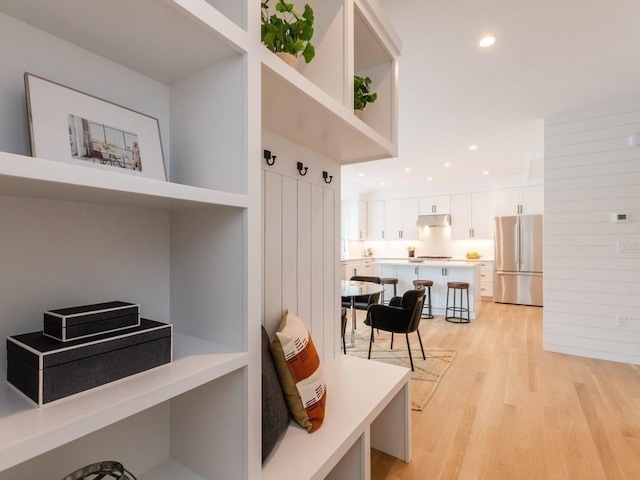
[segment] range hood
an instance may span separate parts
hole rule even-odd
[[[442,227],[451,225],[451,214],[435,214],[433,215],[419,215],[416,224],[419,227],[425,226],[434,227]]]

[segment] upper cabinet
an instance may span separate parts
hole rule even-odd
[[[384,214],[385,224],[385,240],[416,240],[420,237],[416,222],[418,215],[418,202],[417,198],[408,198],[404,199],[384,200],[385,208]]]
[[[346,227],[347,234],[346,238],[349,240],[367,240],[367,202],[359,200],[347,200],[342,202],[347,205],[345,210],[344,208],[344,213],[346,213],[346,222],[342,224]]]
[[[419,197],[419,215],[444,214],[451,214],[451,198],[449,195],[442,196]]]
[[[313,42],[317,56],[308,65],[301,59],[298,69],[294,70],[265,48],[261,55],[262,65],[262,126],[267,130],[344,164],[397,156],[397,59],[400,54],[400,41],[384,18],[381,8],[375,0],[295,0],[296,9],[301,12],[306,2],[313,8],[315,17]],[[356,117],[353,108],[353,76],[358,73],[371,77],[373,89],[378,93],[378,100],[365,108],[363,121]]]
[[[456,194],[451,196],[451,212],[452,218],[451,235],[453,239],[467,239],[471,238],[480,239],[493,239],[494,199],[493,192],[480,192],[468,194]]]
[[[385,200],[376,200],[367,202],[367,206],[368,240],[385,240]]]
[[[543,185],[535,185],[533,186],[528,186],[498,189],[496,191],[496,216],[530,215],[543,214],[544,210]]]

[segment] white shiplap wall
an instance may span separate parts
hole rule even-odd
[[[640,247],[640,147],[628,147],[628,135],[640,131],[640,98],[628,102],[565,114],[545,119],[545,176],[544,289],[544,346],[546,350],[640,365],[640,251],[629,253],[618,252],[618,242]],[[611,217],[614,212],[627,212],[630,220],[625,223],[612,223]],[[618,315],[626,316],[626,326],[617,325]]]
[[[283,311],[288,310],[299,316],[309,329],[319,354],[324,362],[333,359],[339,351],[340,302],[339,293],[339,251],[340,177],[338,164],[268,132],[263,130],[263,146],[277,156],[275,166],[263,165],[264,221],[263,229],[264,247],[264,316],[263,323],[269,335],[273,336],[278,327]],[[302,161],[309,169],[307,175],[301,177],[296,168],[297,161]],[[326,184],[322,176],[323,169],[335,177],[331,184]]]

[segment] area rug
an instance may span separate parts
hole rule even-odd
[[[421,411],[435,391],[441,379],[449,367],[456,354],[455,350],[441,350],[425,349],[426,360],[423,360],[419,345],[417,341],[417,334],[413,333],[409,335],[412,346],[412,353],[414,368],[411,377],[411,410]],[[381,331],[375,335],[371,356],[371,360],[383,362],[410,368],[410,363],[406,345],[405,336],[396,334],[394,340],[394,349],[390,350],[390,333]],[[368,354],[370,329],[366,327],[360,327],[356,332],[354,346],[347,349],[347,353],[361,358],[367,358]]]

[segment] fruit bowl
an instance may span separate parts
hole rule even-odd
[[[466,256],[467,259],[480,259],[481,257],[481,255],[476,252],[469,252],[471,253],[467,253]]]

